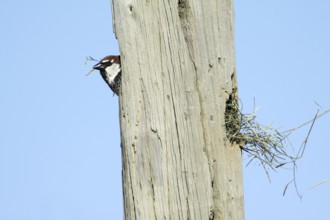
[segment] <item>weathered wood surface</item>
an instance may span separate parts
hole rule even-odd
[[[114,30],[119,42],[122,60],[122,89],[120,97],[120,113],[122,144],[124,203],[125,219],[153,220],[158,219],[206,220],[210,219],[233,220],[244,220],[241,154],[239,147],[232,147],[226,138],[224,122],[225,103],[228,95],[236,85],[233,21],[233,6],[231,0],[113,0],[113,20]]]

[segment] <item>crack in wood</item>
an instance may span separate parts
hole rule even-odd
[[[178,14],[180,21],[181,27],[187,47],[188,51],[189,51],[189,55],[193,63],[195,70],[197,69],[196,67],[193,50],[193,40],[192,31],[193,33],[191,26],[192,20],[193,18],[190,6],[189,5],[187,0],[178,0]]]

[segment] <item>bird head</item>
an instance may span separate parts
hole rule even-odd
[[[104,70],[108,67],[114,64],[119,64],[120,66],[120,56],[116,56],[110,55],[111,56],[107,56],[102,59],[96,64],[93,67],[93,69],[100,70],[100,71]]]

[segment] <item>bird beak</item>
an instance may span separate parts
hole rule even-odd
[[[88,72],[85,76],[87,76],[91,74],[94,70],[100,70],[104,68],[103,64],[99,62],[100,63],[95,64],[93,67],[93,69]]]
[[[104,64],[103,64],[99,62],[100,63],[98,63],[92,67],[94,68],[92,69],[100,70],[105,68]]]

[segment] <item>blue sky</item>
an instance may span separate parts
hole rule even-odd
[[[110,2],[106,0],[100,1],[75,0],[50,2],[33,0],[24,2],[6,1],[0,7],[1,46],[0,59],[2,70],[0,76],[0,220],[57,220],[122,219],[121,163],[118,112],[118,98],[114,97],[99,75],[95,73],[88,77],[83,76],[90,70],[92,64],[84,65],[85,56],[100,58],[106,55],[120,53],[112,29]],[[235,1],[235,37],[239,93],[246,113],[252,111],[254,98],[259,109],[257,114],[261,124],[272,124],[277,128],[285,130],[296,126],[313,117],[318,107],[316,102],[325,110],[330,108],[330,70],[329,66],[330,50],[330,2],[325,0],[306,1],[302,0],[283,1]],[[307,189],[320,181],[330,179],[329,160],[330,150],[329,145],[330,113],[316,122],[303,159],[298,162],[297,180],[303,199],[297,197],[293,187],[289,188],[286,196],[282,196],[283,188],[291,180],[292,170],[280,169],[275,173],[271,173],[271,185],[261,167],[255,162],[244,169],[245,206],[246,220],[311,219],[330,220],[329,208],[330,181],[311,190]],[[291,137],[292,146],[299,147],[307,132],[306,128],[299,131]]]

